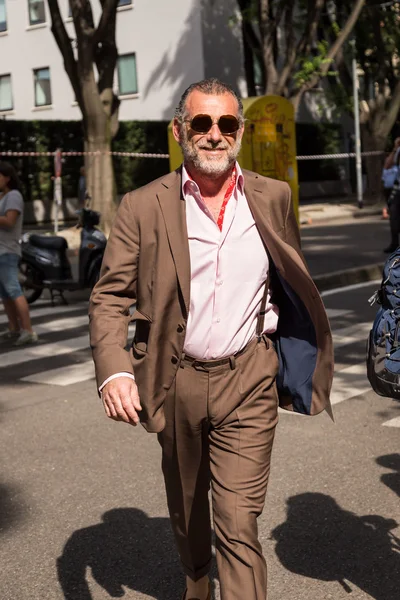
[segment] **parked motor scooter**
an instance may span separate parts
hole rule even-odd
[[[68,244],[66,238],[59,236],[48,236],[32,234],[24,234],[21,241],[22,254],[19,267],[21,285],[28,302],[33,303],[40,297],[44,289],[49,289],[51,296],[52,306],[56,297],[60,297],[63,302],[67,304],[64,294],[65,291],[75,291],[93,287],[99,278],[101,264],[107,240],[104,234],[96,227],[100,220],[100,213],[87,208],[83,208],[77,211],[79,218],[78,226],[82,227],[79,254],[79,272],[78,279],[73,279],[71,265],[67,255]]]

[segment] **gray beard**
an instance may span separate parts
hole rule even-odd
[[[227,152],[223,160],[213,161],[215,160],[205,160],[201,158],[196,147],[190,145],[185,134],[181,136],[181,147],[183,154],[185,163],[192,164],[197,171],[212,178],[217,178],[228,172],[232,167],[236,160],[241,148],[241,140],[236,140],[234,146],[221,146],[221,144],[215,145],[214,147],[225,148]]]

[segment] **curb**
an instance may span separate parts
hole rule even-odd
[[[349,285],[381,279],[384,262],[380,263],[333,272],[313,277],[314,282],[320,292]]]

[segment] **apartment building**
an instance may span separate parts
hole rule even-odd
[[[115,90],[120,99],[120,119],[125,120],[153,120],[170,119],[182,92],[189,84],[204,77],[217,76],[232,84],[240,91],[245,92],[239,33],[229,26],[229,20],[235,10],[235,0],[216,3],[212,0],[119,0],[117,19],[117,42],[119,57],[114,80]],[[81,116],[68,77],[65,72],[62,58],[51,31],[51,20],[46,0],[0,0],[0,117],[19,120],[79,120]],[[68,0],[58,0],[68,34],[73,39],[75,34]],[[99,1],[92,1],[95,21],[99,19],[101,7]]]

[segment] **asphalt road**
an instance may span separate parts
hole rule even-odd
[[[0,600],[103,600],[111,598],[176,600],[181,597],[183,582],[170,531],[159,462],[160,454],[156,438],[137,428],[107,420],[95,391],[87,345],[86,303],[82,299],[66,307],[51,308],[45,300],[32,308],[32,316],[41,338],[39,346],[17,351],[3,344],[0,349],[0,565]],[[375,312],[366,301],[377,286],[373,282],[360,288],[324,295],[336,341],[336,372],[333,393],[335,425],[325,414],[312,418],[281,413],[276,440],[267,503],[259,523],[260,535],[269,566],[269,600],[362,600],[399,600],[400,572],[400,403],[374,395],[366,380],[364,362],[366,334]]]

